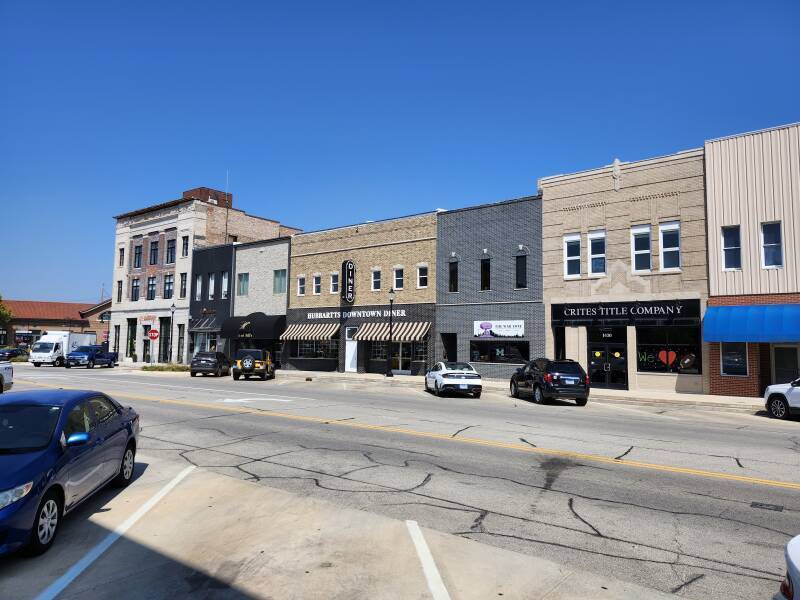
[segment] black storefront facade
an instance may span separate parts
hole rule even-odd
[[[644,389],[658,387],[656,377],[673,377],[676,381],[675,389],[679,391],[695,391],[702,388],[703,360],[701,323],[702,312],[700,299],[672,299],[648,301],[576,303],[554,304],[550,307],[556,359],[570,358],[583,363],[594,387],[616,389]]]
[[[235,316],[229,317],[221,324],[221,335],[226,341],[230,356],[234,357],[239,349],[258,349],[270,351],[277,368],[282,368],[282,343],[279,336],[286,330],[286,315],[267,315],[261,312],[256,312],[245,316]]]
[[[232,281],[234,249],[232,244],[194,249],[192,260],[192,275],[190,286],[189,357],[201,351],[217,351],[230,354],[229,344],[222,334],[222,324],[231,315]]]
[[[432,364],[434,353],[433,340],[435,317],[435,303],[394,304],[392,308],[391,339],[390,345],[390,304],[351,307],[343,302],[343,306],[326,308],[288,309],[286,330],[281,337],[283,344],[282,362],[285,369],[370,373],[387,373],[387,356],[391,350],[391,367],[393,374],[422,375]]]

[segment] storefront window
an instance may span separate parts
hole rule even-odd
[[[722,375],[733,376],[747,376],[748,374],[746,343],[721,343],[721,369]]]
[[[415,361],[427,362],[427,343],[424,341],[420,341],[418,342],[414,342],[413,347],[412,360]]]
[[[475,362],[506,363],[523,364],[529,360],[529,342],[525,341],[481,341],[470,341],[470,361]]]
[[[339,339],[332,339],[330,340],[304,340],[298,341],[296,348],[296,354],[295,358],[313,358],[334,359],[338,358],[339,348]]]
[[[648,327],[636,326],[637,340],[637,363],[639,372],[650,372],[696,374],[701,374],[701,356],[700,327],[673,327],[669,326],[655,327]]]
[[[372,360],[387,360],[387,342],[383,341],[374,341],[371,343],[370,358]]]

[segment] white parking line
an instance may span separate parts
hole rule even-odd
[[[407,520],[406,524],[423,568],[423,570],[428,586],[429,590],[434,600],[450,600],[450,596],[446,588],[427,544],[417,522],[412,520]]]
[[[259,401],[287,402],[285,403],[293,402],[293,400],[289,399],[273,397],[253,397],[249,398],[240,398],[234,399],[226,398],[217,401],[223,403],[227,403],[231,404],[236,403],[251,403]]]
[[[153,496],[134,513],[86,554],[57,580],[37,596],[35,600],[53,600],[64,590],[94,562],[118,539],[122,536],[151,509],[184,479],[196,467],[188,466]]]

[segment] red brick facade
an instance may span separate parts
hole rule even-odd
[[[723,296],[708,297],[708,306],[754,305],[777,304],[800,304],[800,294],[794,293],[789,294],[774,294]]]

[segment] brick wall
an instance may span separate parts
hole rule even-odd
[[[770,370],[769,358],[769,344],[747,343],[748,376],[726,376],[721,374],[720,353],[721,343],[709,343],[709,354],[710,392],[715,395],[742,396],[758,397],[762,395],[765,386],[762,375],[762,369]]]
[[[246,316],[255,312],[262,312],[268,315],[278,315],[286,313],[287,293],[274,294],[274,270],[286,269],[288,273],[289,251],[289,240],[286,241],[244,246],[236,246],[236,263],[233,281],[234,305],[233,311],[235,316]],[[239,273],[249,273],[249,288],[247,296],[236,296],[236,280]],[[291,288],[287,280],[287,290]]]
[[[751,305],[780,304],[800,304],[800,293],[788,293],[786,294],[766,294],[748,295],[726,296],[716,296],[708,298],[708,306]]]
[[[206,229],[206,245],[212,245],[223,244],[231,241],[231,236],[236,236],[236,240],[242,243],[275,238],[281,236],[281,228],[278,222],[253,216],[236,209],[226,209],[210,205],[202,205],[205,209],[207,214]],[[227,214],[227,225],[228,239],[225,238],[226,226],[226,212]]]

